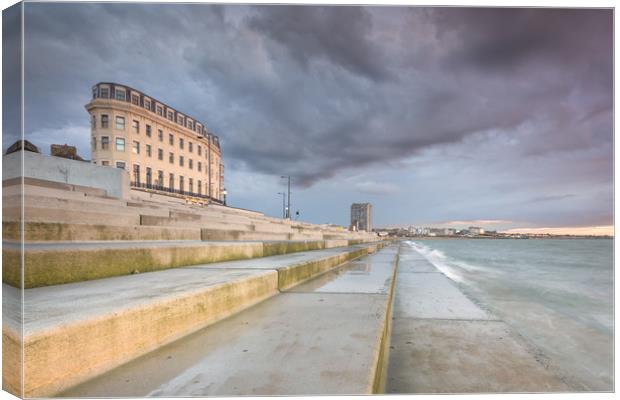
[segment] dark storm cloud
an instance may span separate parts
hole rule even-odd
[[[540,157],[555,160],[563,153],[582,152],[589,177],[611,183],[612,101],[612,12],[603,10],[275,6],[128,4],[96,4],[26,3],[26,91],[27,133],[41,141],[75,141],[88,156],[88,117],[82,106],[89,101],[90,86],[99,81],[115,81],[131,85],[201,120],[221,138],[227,168],[275,175],[294,174],[296,183],[306,187],[353,169],[382,168],[437,147],[462,143],[478,135],[497,144],[494,151],[503,152],[516,169]],[[549,168],[541,173],[548,182],[559,179],[564,170]],[[468,155],[473,163],[480,158],[474,147]],[[565,188],[561,193],[576,192],[580,188]],[[537,198],[536,186],[528,198]]]
[[[315,7],[292,6],[280,6],[282,7],[259,8],[259,15],[249,18],[249,26],[284,46],[294,59],[306,68],[316,59],[325,59],[351,72],[365,76],[373,80],[385,80],[391,75],[382,53],[380,43],[373,42],[370,37],[372,30],[372,18],[368,11],[362,7],[340,6]]]
[[[17,140],[21,139],[21,103],[22,99],[21,94],[21,47],[22,43],[21,38],[21,5],[17,4],[3,11],[3,45],[2,80],[3,90],[2,94],[3,106],[3,117],[2,121],[3,137],[3,151]]]

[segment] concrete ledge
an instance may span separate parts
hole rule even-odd
[[[279,292],[282,273],[288,274],[287,287],[299,283],[339,265],[345,261],[364,254],[364,248],[345,248],[301,253],[249,260],[179,268],[149,273],[31,289],[25,291],[24,351],[25,357],[25,397],[53,396],[61,391],[116,367],[128,361],[257,303]],[[19,296],[19,290],[4,284],[4,294]],[[9,342],[16,333],[5,330],[5,341]],[[8,385],[14,385],[16,377],[5,375]],[[305,272],[295,275],[295,283],[290,273],[292,269]]]
[[[21,370],[22,366],[21,359],[23,342],[19,331],[8,329],[3,327],[2,334],[2,389],[18,397],[22,398],[25,396],[22,392],[22,381]]]
[[[140,224],[140,217],[138,214],[132,215],[120,213],[89,211],[78,211],[69,207],[65,208],[58,208],[34,207],[30,206],[25,208],[24,213],[24,220],[28,222],[48,222],[82,224],[102,224],[120,226],[134,226]],[[3,216],[4,220],[14,221],[19,220],[21,213],[20,207],[3,207]],[[93,205],[93,209],[97,209],[96,205]]]
[[[278,286],[280,290],[286,290],[298,284],[328,271],[333,268],[350,260],[364,256],[368,254],[367,249],[363,248],[344,253],[337,254],[329,258],[309,261],[298,264],[291,265],[278,269]]]
[[[138,356],[261,301],[277,293],[277,273],[273,271],[256,271],[170,270],[138,277],[119,277],[104,281],[86,282],[58,287],[35,289],[25,294],[25,338],[24,343],[25,397],[49,396]],[[91,300],[94,292],[104,301]],[[74,307],[80,303],[79,311]]]
[[[264,256],[270,256],[274,255],[287,254],[297,252],[305,251],[318,250],[326,248],[329,248],[325,242],[321,240],[317,241],[298,241],[276,242],[268,242],[264,243],[263,248],[263,252]]]
[[[201,228],[201,236],[202,240],[233,240],[237,241],[250,240],[290,240],[291,236],[290,234],[283,233],[261,232],[257,232],[250,230],[219,229],[208,228]]]
[[[26,244],[25,252],[24,288],[30,288],[91,280],[131,274],[135,272],[148,272],[190,265],[260,257],[264,254],[261,242],[228,243],[219,242],[163,241],[157,242],[82,243],[39,244]],[[3,259],[10,261],[3,269],[3,281],[15,287],[19,286],[19,270],[15,270],[20,264],[13,262],[19,258],[18,246],[9,246],[6,242],[3,247]]]
[[[166,227],[144,226],[118,226],[106,224],[72,224],[52,222],[25,222],[24,227],[25,240],[29,242],[64,241],[94,241],[133,240],[201,240],[200,228]],[[14,241],[20,241],[18,222],[3,221],[3,240]]]
[[[388,251],[354,261],[282,294],[271,298],[253,307],[139,358],[94,379],[63,392],[59,396],[78,397],[161,397],[267,395],[372,394],[381,386],[386,332],[389,332],[391,293],[395,268],[395,248]]]
[[[189,241],[154,241],[27,243],[25,249],[24,288],[30,288],[85,281],[135,273],[149,272],[178,267],[236,260],[244,260],[267,256],[322,249],[326,245],[321,241],[279,242],[209,242]],[[16,287],[21,285],[20,245],[5,242],[3,248],[3,282]],[[355,249],[364,254],[375,251],[376,244],[357,245]],[[323,267],[315,266],[319,271]]]

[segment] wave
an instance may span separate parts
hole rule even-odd
[[[460,283],[471,283],[467,278],[467,273],[484,272],[489,272],[491,269],[471,264],[446,255],[442,250],[434,249],[422,243],[411,241],[406,241],[406,243],[427,260],[440,271],[453,280]]]

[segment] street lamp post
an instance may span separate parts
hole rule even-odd
[[[291,183],[291,177],[289,176],[281,176],[281,178],[287,178],[288,180],[288,197],[286,214],[286,218],[291,219],[291,213],[290,215],[291,205],[291,201],[290,203],[291,195],[290,187]]]
[[[221,193],[222,193],[223,197],[223,203],[225,207],[227,204],[227,199],[226,201],[227,195],[227,190],[224,188]]]
[[[285,192],[278,192],[278,195],[282,195],[282,217],[283,219],[286,218],[285,198],[286,194]]]

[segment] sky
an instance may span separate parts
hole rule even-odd
[[[182,4],[25,3],[25,136],[48,153],[51,142],[77,145],[79,154],[89,159],[89,118],[84,106],[89,101],[92,85],[103,80],[130,85],[202,121],[221,140],[229,205],[261,211],[272,216],[282,216],[283,174],[292,176],[292,208],[304,221],[348,225],[351,202],[373,202],[375,226],[482,226],[488,229],[541,229],[607,227],[613,225],[613,106],[612,11],[608,9],[445,8],[358,6],[278,6]],[[3,121],[6,147],[12,127],[10,121]]]

